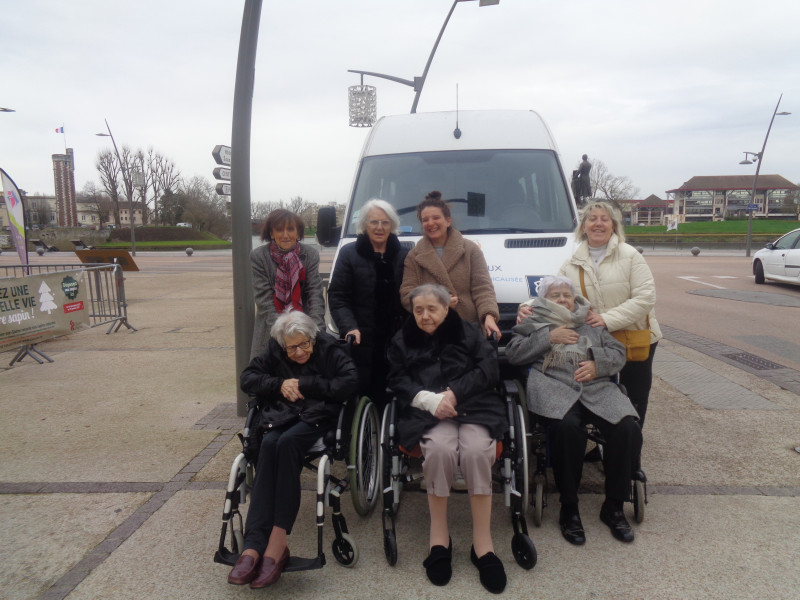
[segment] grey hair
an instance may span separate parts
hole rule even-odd
[[[551,288],[565,286],[569,287],[570,291],[575,295],[575,289],[573,284],[569,277],[548,275],[541,278],[538,285],[538,296],[544,298]]]
[[[312,318],[300,311],[290,310],[278,316],[270,331],[270,335],[284,350],[286,346],[285,338],[303,334],[303,336],[315,341],[318,330],[318,327]]]
[[[362,234],[366,233],[366,227],[369,212],[374,208],[381,210],[386,214],[391,224],[391,233],[397,234],[400,223],[399,217],[393,206],[385,200],[377,199],[371,199],[361,208],[357,223],[357,232]]]
[[[619,210],[610,203],[605,201],[593,201],[588,203],[581,213],[580,219],[575,231],[576,239],[579,243],[587,239],[586,235],[583,228],[591,211],[600,209],[605,211],[609,215],[613,222],[614,233],[616,233],[619,238],[620,243],[625,243],[625,238],[624,227],[622,223],[622,216]]]
[[[444,307],[449,307],[450,299],[450,294],[446,287],[439,284],[424,284],[415,288],[411,293],[409,299],[410,304],[413,311],[414,300],[418,297],[428,295],[434,296]]]

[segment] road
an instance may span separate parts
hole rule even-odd
[[[748,258],[741,256],[676,257],[672,256],[649,256],[645,252],[645,257],[655,277],[657,289],[656,316],[660,323],[734,347],[795,370],[800,370],[800,346],[797,335],[800,312],[800,287],[776,283],[755,284]]]

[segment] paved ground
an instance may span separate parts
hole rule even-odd
[[[445,598],[484,595],[467,555],[470,543],[466,496],[456,494],[451,501],[451,527],[455,550],[454,579],[448,587],[436,588],[427,583],[420,564],[426,553],[427,513],[423,493],[405,493],[398,523],[399,562],[395,568],[385,565],[379,514],[358,518],[347,497],[342,508],[361,553],[355,569],[344,569],[333,561],[326,532],[327,567],[323,571],[286,574],[272,591],[259,592],[226,584],[227,569],[211,561],[218,539],[226,475],[240,444],[234,437],[242,422],[236,417],[230,253],[161,254],[139,253],[140,272],[125,274],[130,321],[139,331],[106,334],[103,326],[39,345],[56,362],[40,365],[28,358],[8,369],[13,352],[0,354],[0,411],[3,416],[0,458],[0,599],[189,598],[252,598],[274,594],[289,598]],[[531,527],[540,562],[531,572],[516,567],[510,552],[510,522],[499,495],[494,505],[495,545],[509,573],[508,598],[798,598],[800,542],[800,408],[799,372],[756,364],[732,349],[665,326],[666,339],[659,345],[642,459],[649,479],[647,513],[632,545],[618,544],[599,521],[601,478],[595,465],[586,465],[582,510],[588,538],[586,546],[575,549],[561,538],[557,524],[557,500],[552,497],[541,528]],[[307,490],[291,544],[294,555],[314,555],[313,493]],[[74,262],[71,253],[32,258],[33,262]],[[4,252],[0,264],[15,264],[16,257]]]

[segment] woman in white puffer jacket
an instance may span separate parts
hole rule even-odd
[[[604,326],[610,331],[650,329],[650,351],[645,361],[628,361],[620,373],[620,382],[626,387],[628,396],[636,409],[643,426],[652,382],[652,362],[656,346],[662,335],[654,313],[656,294],[654,278],[644,258],[635,248],[625,242],[620,212],[607,202],[592,202],[584,209],[575,237],[580,243],[573,256],[562,265],[559,274],[569,278],[592,305],[586,322],[595,327]]]

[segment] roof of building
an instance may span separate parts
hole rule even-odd
[[[660,198],[654,194],[652,194],[643,200],[639,200],[635,201],[637,208],[661,208],[669,206],[672,206],[672,201],[666,200]]]
[[[678,188],[666,191],[672,193],[690,191],[717,191],[740,190],[752,190],[753,184],[753,176],[747,175],[734,175],[730,176],[695,176]],[[800,186],[794,184],[782,176],[773,174],[763,174],[758,177],[757,190],[774,190],[778,189],[793,190],[799,190]]]

